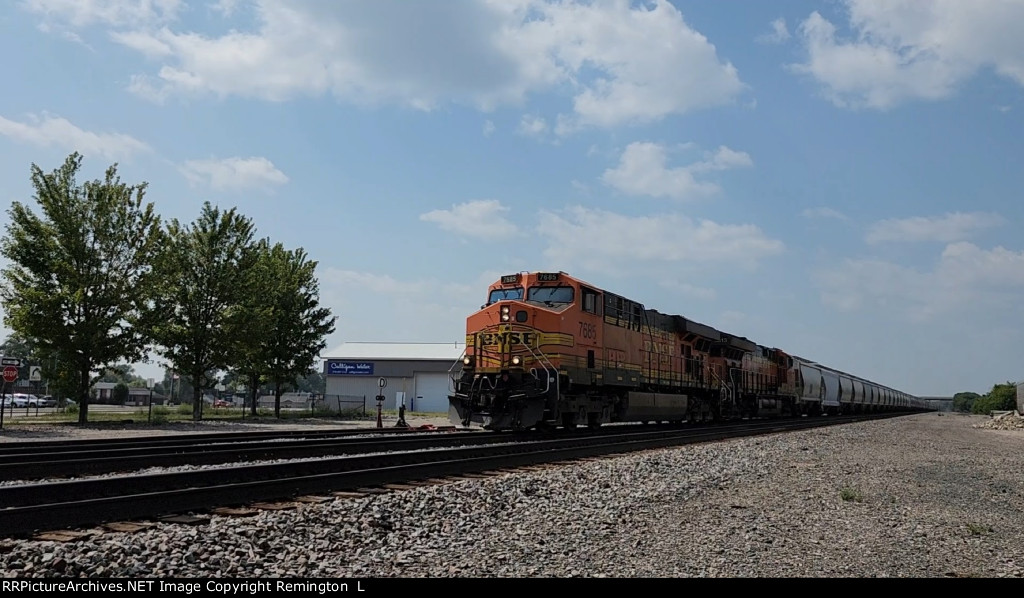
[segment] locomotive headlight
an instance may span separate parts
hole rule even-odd
[[[521,364],[522,360],[520,356],[513,356],[511,361],[513,365],[517,366]]]
[[[510,321],[510,310],[509,306],[501,306],[501,321]]]
[[[510,317],[508,313],[503,313],[501,316],[501,320],[506,322],[509,321]]]
[[[473,365],[473,357],[471,356],[464,356],[463,361],[464,365],[469,366]]]

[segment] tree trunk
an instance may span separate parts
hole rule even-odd
[[[257,405],[259,389],[259,375],[252,375],[249,380],[249,386],[250,394],[252,399],[251,412],[253,416],[257,416]]]
[[[193,421],[200,421],[202,417],[202,395],[201,382],[202,376],[201,374],[197,376],[193,375]]]
[[[90,378],[90,368],[86,364],[80,372],[79,407],[78,424],[86,424],[88,420],[88,410],[90,394],[89,382]]]
[[[280,382],[275,382],[275,417],[280,418],[280,413],[281,405],[280,407],[281,399],[281,390],[282,386]]]

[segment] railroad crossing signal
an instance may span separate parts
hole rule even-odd
[[[13,382],[18,379],[19,372],[17,367],[13,365],[5,365],[3,371],[3,377],[4,381],[9,383]]]

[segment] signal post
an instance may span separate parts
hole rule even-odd
[[[387,384],[386,378],[382,377],[379,380],[379,393],[376,397],[377,405],[377,428],[383,428],[382,419],[382,407],[385,397],[383,391]]]

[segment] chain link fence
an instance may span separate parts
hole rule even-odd
[[[366,395],[320,395],[313,401],[312,408],[315,413],[326,415],[339,416],[364,417],[368,416],[367,401]]]

